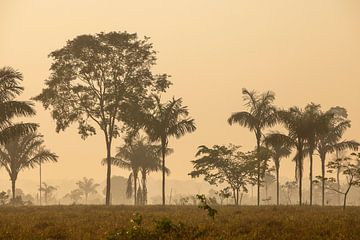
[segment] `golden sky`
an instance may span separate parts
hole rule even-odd
[[[276,93],[276,104],[282,107],[303,106],[310,102],[321,103],[324,109],[338,105],[347,108],[354,127],[345,135],[347,139],[360,139],[360,0],[232,0],[223,1],[215,0],[148,1],[42,0],[30,1],[0,0],[0,66],[11,66],[23,72],[25,91],[21,98],[26,99],[39,94],[49,73],[50,60],[47,56],[51,51],[61,48],[69,40],[80,34],[97,33],[103,31],[127,31],[149,36],[158,52],[158,64],[154,72],[171,74],[173,85],[166,96],[183,97],[197,123],[198,131],[179,140],[171,139],[170,144],[176,152],[168,158],[168,165],[172,171],[170,179],[188,179],[187,173],[192,169],[190,162],[194,157],[197,146],[232,143],[242,145],[244,150],[250,150],[255,144],[255,138],[248,130],[237,126],[229,127],[226,120],[232,112],[244,109],[240,90],[244,87],[261,91],[271,90]],[[33,120],[41,124],[40,132],[45,135],[46,145],[60,156],[59,163],[44,166],[44,179],[80,178],[86,176],[101,180],[105,178],[105,168],[99,164],[105,153],[105,146],[102,135],[91,137],[84,141],[80,139],[75,126],[59,134],[55,133],[55,125],[49,114],[38,102],[36,106],[38,114]],[[281,169],[283,176],[292,177],[294,170],[290,160],[284,160]],[[37,179],[37,169],[20,173],[19,178]],[[4,171],[0,169],[0,179],[8,179]],[[114,174],[128,174],[114,168]],[[115,140],[115,147],[121,144],[121,140]],[[315,170],[320,168],[317,160]]]

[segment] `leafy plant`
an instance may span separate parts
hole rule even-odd
[[[198,207],[201,209],[203,209],[207,211],[209,217],[211,217],[214,221],[215,216],[218,212],[217,210],[213,208],[209,205],[207,204],[207,200],[204,194],[200,195],[198,194],[196,195],[198,200],[200,200],[200,205]]]

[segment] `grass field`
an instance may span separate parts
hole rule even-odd
[[[242,207],[225,207],[217,206],[218,213],[213,221],[205,211],[193,206],[169,206],[164,208],[160,206],[137,207],[129,206],[50,206],[48,207],[6,207],[0,208],[0,239],[109,239],[113,240],[120,239],[272,239],[276,240],[289,239],[317,239],[356,240],[360,239],[360,208],[354,207],[348,207],[344,213],[341,208],[335,207],[275,207],[271,206],[265,207],[246,206]]]

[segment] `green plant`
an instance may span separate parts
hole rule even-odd
[[[207,211],[209,217],[211,217],[214,221],[215,216],[218,212],[217,210],[213,208],[209,205],[207,204],[207,200],[205,196],[205,195],[202,194],[202,195],[197,194],[196,196],[199,201],[200,199],[200,205],[198,207],[201,209],[203,209]]]

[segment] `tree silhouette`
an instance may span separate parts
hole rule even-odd
[[[13,117],[24,117],[31,116],[35,115],[35,111],[32,106],[33,104],[29,102],[23,101],[19,101],[13,100],[23,92],[23,88],[19,84],[23,77],[21,73],[17,71],[10,67],[4,67],[0,69],[0,145],[5,143],[12,138],[29,133],[35,131],[38,125],[33,123],[12,123]]]
[[[262,159],[260,159],[260,149],[261,143],[263,136],[263,130],[268,127],[275,125],[277,121],[276,114],[276,110],[273,104],[275,97],[274,93],[270,92],[270,91],[260,94],[254,91],[249,91],[246,89],[242,89],[243,97],[244,102],[245,100],[245,105],[248,111],[237,112],[232,114],[228,120],[229,125],[233,125],[235,122],[244,127],[249,128],[250,131],[254,132],[256,139],[258,155],[257,157],[258,163],[257,169],[258,173],[257,180],[257,204],[260,205],[260,197],[261,175],[261,169]]]
[[[275,168],[276,178],[277,200],[277,205],[279,205],[279,201],[280,197],[279,195],[280,191],[280,183],[279,179],[280,163],[282,158],[284,158],[288,157],[291,153],[291,148],[293,147],[293,143],[291,139],[287,136],[283,134],[279,133],[271,133],[265,137],[264,142],[265,146],[270,150],[272,160],[273,160]]]
[[[119,122],[125,123],[132,108],[146,107],[150,94],[164,91],[170,84],[166,75],[152,75],[151,68],[156,62],[155,52],[148,38],[139,39],[136,34],[130,34],[126,32],[111,32],[92,35],[81,35],[67,42],[66,46],[49,54],[54,60],[51,66],[51,74],[46,83],[46,88],[34,99],[42,102],[44,107],[51,110],[52,117],[56,120],[56,132],[64,130],[73,123],[77,122],[80,136],[85,138],[96,133],[95,126],[99,127],[105,138],[107,166],[106,185],[106,205],[110,204],[111,151],[113,139],[119,136],[120,132]]]
[[[54,153],[50,152],[49,150],[45,149],[43,145],[44,141],[41,135],[34,133],[30,133],[25,135],[18,137],[13,138],[5,144],[0,146],[0,166],[4,167],[8,173],[11,180],[12,186],[12,198],[15,199],[15,187],[16,181],[18,177],[19,172],[25,169],[29,168],[33,168],[37,166],[40,162],[57,162],[58,156]]]
[[[81,200],[83,193],[84,192],[79,189],[75,189],[73,190],[69,193],[65,195],[65,199],[66,197],[71,199],[72,200],[74,204],[75,204],[79,203],[77,202]]]
[[[347,149],[353,150],[357,150],[359,148],[360,144],[353,140],[348,141],[346,140],[341,140],[344,133],[347,129],[351,127],[350,120],[346,119],[347,117],[347,112],[345,108],[337,107],[329,109],[327,113],[330,113],[332,117],[328,123],[327,131],[319,135],[319,141],[316,149],[320,157],[321,163],[321,171],[322,173],[321,177],[322,183],[322,207],[325,203],[325,180],[326,178],[325,173],[326,157],[328,153],[332,153],[336,151],[343,151]]]
[[[352,157],[340,158],[335,160],[328,163],[329,172],[331,173],[335,170],[340,169],[341,172],[346,176],[346,180],[347,184],[346,189],[342,191],[336,188],[332,187],[332,185],[327,183],[326,188],[328,189],[344,195],[343,205],[343,209],[345,210],[347,201],[347,198],[348,194],[353,186],[360,186],[360,153],[354,153],[350,156]],[[336,182],[335,178],[324,179],[330,183],[334,183]]]
[[[91,179],[84,177],[82,181],[81,180],[76,183],[81,191],[82,191],[84,196],[85,196],[85,202],[87,205],[88,195],[91,194],[96,194],[97,192],[96,188],[100,185],[96,183],[94,183],[94,179],[90,178]]]
[[[255,175],[254,169],[258,162],[253,160],[255,155],[253,153],[245,154],[239,151],[239,146],[230,145],[228,146],[222,146],[216,145],[210,148],[203,145],[198,147],[198,151],[196,154],[197,159],[192,161],[194,170],[188,174],[195,179],[200,176],[204,176],[204,180],[213,185],[217,185],[225,183],[232,189],[234,198],[235,205],[239,205],[239,191],[247,192],[247,185],[255,181],[254,175]]]
[[[303,110],[297,107],[293,107],[288,110],[284,110],[278,111],[279,120],[283,123],[285,127],[288,131],[288,135],[292,142],[293,142],[296,149],[297,150],[295,158],[296,167],[295,170],[295,175],[298,182],[299,194],[299,205],[302,205],[302,189],[303,167],[303,161],[305,153],[304,148],[305,148],[307,133],[307,123],[305,119],[305,114]]]
[[[167,151],[169,140],[170,137],[174,137],[179,138],[187,133],[190,133],[196,130],[194,119],[188,118],[189,112],[187,106],[183,106],[181,98],[177,99],[173,98],[173,99],[165,103],[161,103],[159,97],[155,96],[156,106],[152,113],[148,115],[146,120],[145,129],[148,134],[151,141],[159,141],[161,145],[162,165],[162,204],[165,205],[165,177],[166,171],[165,158]]]
[[[149,172],[154,171],[158,171],[162,169],[160,154],[160,147],[156,145],[153,145],[144,138],[140,137],[141,138],[136,138],[132,141],[127,143],[119,148],[115,158],[112,158],[112,164],[119,167],[131,170],[131,172],[128,178],[127,191],[127,196],[131,198],[134,194],[134,205],[141,203],[146,204],[147,200],[147,194],[146,179]],[[141,187],[138,183],[139,173],[141,173],[142,177]],[[165,168],[165,172],[169,175],[169,169]],[[168,148],[167,152],[171,151]]]
[[[41,187],[40,188],[41,191],[44,192],[45,203],[47,206],[48,202],[48,201],[51,197],[53,192],[57,190],[57,187],[49,185],[44,182],[43,182]]]

